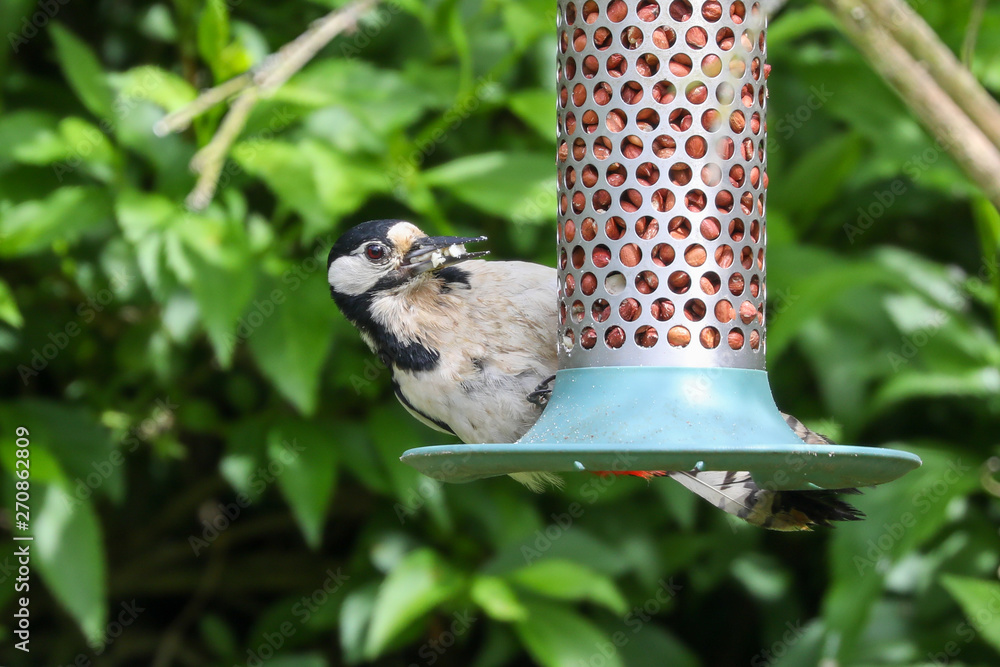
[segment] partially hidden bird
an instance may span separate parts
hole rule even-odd
[[[364,222],[343,233],[328,252],[328,279],[332,298],[344,316],[356,327],[365,343],[391,372],[394,393],[406,410],[427,426],[458,437],[464,443],[514,443],[536,422],[544,407],[545,386],[557,372],[557,278],[556,269],[523,261],[483,261],[486,251],[468,252],[464,244],[485,241],[485,237],[429,236],[409,221],[389,219]],[[647,478],[667,476],[722,510],[757,526],[780,531],[807,530],[814,526],[863,519],[864,515],[837,495],[860,492],[854,488],[831,491],[775,491],[757,486],[747,471],[633,471],[621,473]],[[563,483],[559,476],[549,472],[523,472],[509,475],[535,492]],[[797,418],[783,415],[790,428],[807,444],[831,443],[826,437],[806,428]]]

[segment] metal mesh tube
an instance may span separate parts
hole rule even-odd
[[[765,15],[759,3],[731,0],[691,3],[684,0],[614,0],[607,2],[558,0],[558,170],[560,314],[560,368],[615,366],[659,366],[764,368],[766,129]]]

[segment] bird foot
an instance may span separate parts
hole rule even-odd
[[[552,390],[549,386],[557,376],[553,375],[544,380],[531,392],[526,397],[529,402],[540,407],[544,408],[550,397]]]

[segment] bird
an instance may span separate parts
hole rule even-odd
[[[557,274],[554,268],[523,261],[484,261],[488,251],[469,252],[464,245],[487,240],[483,237],[429,236],[409,220],[381,219],[364,222],[345,231],[331,246],[326,267],[332,300],[382,364],[390,370],[394,395],[411,415],[430,428],[452,435],[466,443],[515,443],[540,417],[557,367]],[[631,471],[622,473],[646,478],[669,477],[724,511],[757,526],[778,531],[805,530],[864,518],[864,514],[838,496],[861,492],[856,489],[801,491],[779,491],[762,488],[744,471]],[[535,492],[561,485],[563,479],[551,472],[524,472],[509,475]],[[827,444],[831,441],[792,416],[782,414],[789,426],[806,444]]]

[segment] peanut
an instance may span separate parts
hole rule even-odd
[[[722,8],[721,3],[716,0],[710,0],[702,6],[702,14],[705,19],[710,22],[718,21],[722,15]]]
[[[737,350],[742,348],[744,343],[744,337],[742,333],[738,330],[734,329],[728,335],[728,343],[731,349]]]
[[[745,288],[745,283],[742,275],[737,273],[732,275],[729,280],[728,284],[730,291],[733,295],[738,295],[742,294]]]
[[[621,22],[627,15],[628,11],[628,7],[624,0],[613,0],[609,5],[607,9],[607,17],[613,22]]]
[[[700,230],[702,237],[708,240],[714,240],[721,234],[721,226],[719,221],[712,217],[707,217],[701,223]]]
[[[606,246],[600,245],[592,251],[592,260],[595,267],[600,268],[606,267],[610,261],[610,251]]]
[[[694,158],[703,158],[707,153],[707,143],[703,137],[695,136],[688,139],[685,146],[688,155]]]
[[[655,273],[651,271],[642,271],[636,278],[636,287],[639,292],[645,294],[649,294],[656,290],[658,283],[658,279]]]
[[[638,301],[633,298],[627,298],[621,302],[619,309],[619,313],[622,319],[629,322],[634,321],[638,318],[641,312],[641,308]]]
[[[624,330],[621,327],[616,326],[609,328],[605,335],[606,343],[610,348],[619,348],[624,344],[625,338]]]
[[[585,273],[581,279],[581,289],[584,294],[587,295],[593,294],[596,289],[597,284],[597,280],[595,275],[591,273]]]
[[[669,299],[658,299],[651,305],[650,310],[651,314],[657,321],[665,321],[671,318],[674,313],[674,305]]]
[[[706,101],[708,96],[708,89],[704,84],[700,84],[688,90],[687,95],[687,99],[693,104],[700,104]]]
[[[658,341],[658,334],[654,328],[647,325],[639,328],[636,333],[636,342],[643,347],[653,347]]]
[[[702,290],[706,295],[714,295],[717,290],[715,285],[712,281],[708,276],[701,276],[699,283]]]
[[[734,111],[730,117],[730,126],[733,131],[737,133],[741,133],[745,129],[746,121],[742,112],[738,111]]]
[[[684,22],[692,17],[692,8],[690,3],[686,0],[674,0],[669,7],[669,15],[676,21]]]
[[[669,63],[669,69],[672,74],[679,77],[688,75],[692,68],[690,58],[685,55],[677,55],[672,58]]]
[[[700,334],[700,341],[703,347],[710,349],[717,347],[720,341],[720,334],[714,327],[705,327]]]
[[[675,252],[673,247],[668,244],[658,244],[653,251],[653,263],[659,266],[667,266],[675,259]]]
[[[701,48],[705,46],[707,42],[707,33],[702,27],[693,27],[688,30],[685,35],[686,43],[693,48]]]
[[[660,27],[656,29],[653,34],[653,42],[656,47],[662,49],[670,48],[674,43],[676,37],[674,32],[672,29]]]
[[[732,266],[734,259],[734,254],[732,248],[727,245],[722,245],[717,248],[714,255],[716,263],[719,267],[724,269]]]
[[[646,22],[654,21],[659,16],[659,5],[655,2],[644,0],[639,5],[637,12],[639,19]]]
[[[757,315],[757,310],[753,303],[748,300],[741,303],[739,314],[742,321],[746,324],[750,323]]]
[[[721,322],[726,323],[732,321],[735,317],[735,310],[732,305],[728,300],[722,300],[717,303],[714,310],[716,318]]]
[[[638,246],[634,243],[629,243],[622,247],[620,254],[620,259],[625,266],[632,267],[636,266],[640,262],[642,253]]]
[[[606,116],[606,125],[609,131],[614,132],[619,132],[624,129],[626,122],[623,112],[617,110],[613,110]]]
[[[756,350],[759,346],[760,342],[760,335],[757,330],[753,330],[750,334],[749,339],[751,348]]]
[[[670,345],[677,347],[683,347],[689,345],[691,338],[690,333],[686,327],[680,326],[674,326],[669,329],[667,338]]]
[[[583,330],[581,334],[581,346],[586,349],[590,349],[595,346],[597,338],[596,332],[592,329],[588,327]]]
[[[690,288],[691,282],[691,278],[686,272],[680,271],[676,271],[671,273],[668,279],[668,286],[671,291],[680,294],[687,292]]]
[[[704,247],[698,244],[695,244],[688,247],[685,251],[684,257],[687,263],[692,266],[701,266],[707,260],[707,253]]]
[[[644,216],[637,221],[635,227],[637,235],[641,238],[645,240],[651,239],[657,235],[659,228],[658,221],[655,219],[648,216]]]

